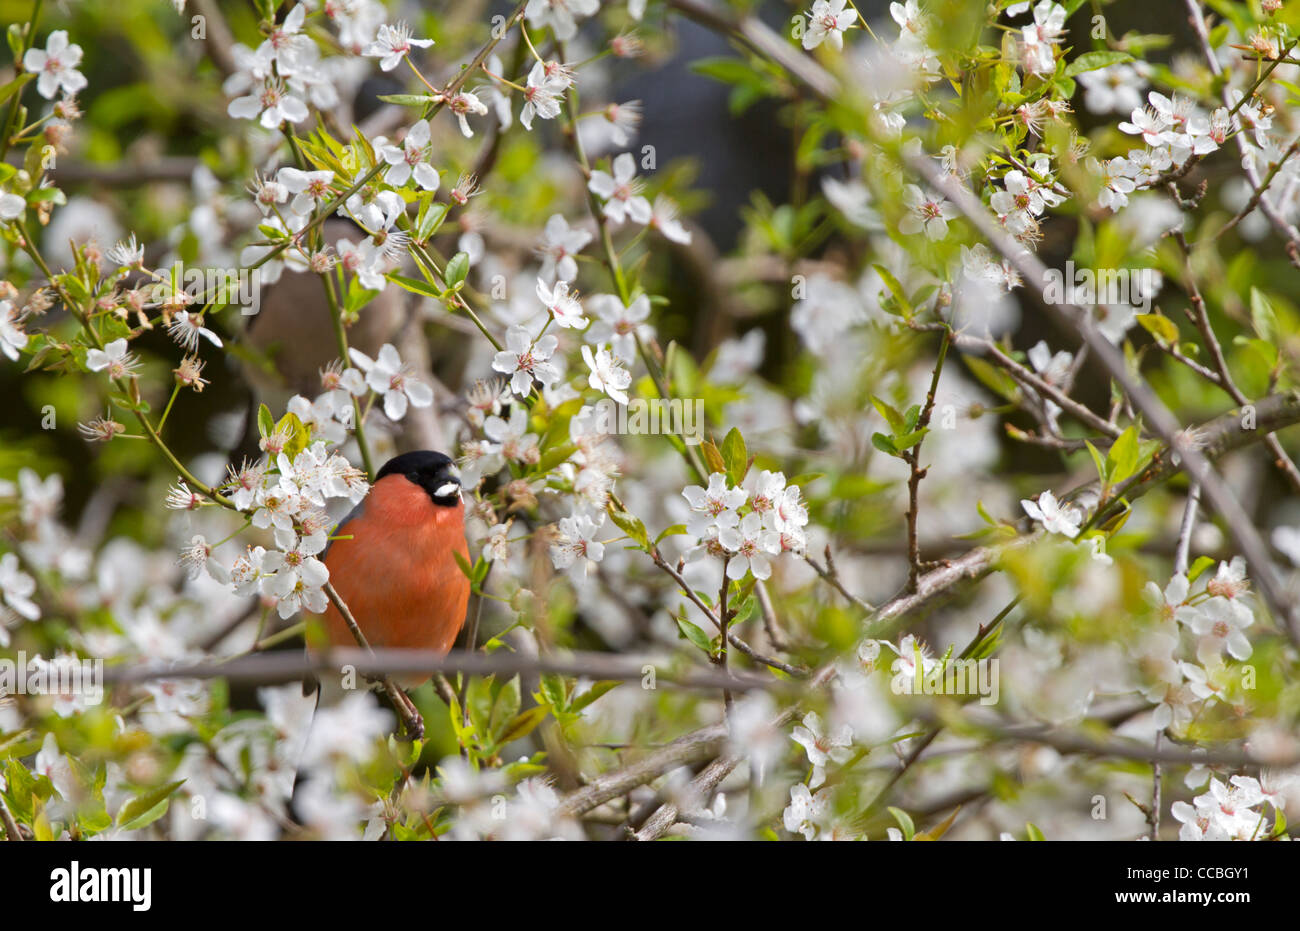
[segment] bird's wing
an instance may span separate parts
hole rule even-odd
[[[327,542],[325,549],[319,555],[319,559],[324,562],[334,542],[334,538],[346,534],[345,528],[349,522],[359,518],[364,514],[365,499],[361,499],[339,523],[331,537]]]

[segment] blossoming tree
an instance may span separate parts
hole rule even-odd
[[[65,11],[38,3],[6,32],[12,58],[0,80],[0,375],[7,399],[0,469],[0,824],[8,837],[320,838],[1155,838],[1263,840],[1285,835],[1300,802],[1299,663],[1300,470],[1293,461],[1300,206],[1299,12],[1277,0],[1160,0],[1157,27],[1110,2],[818,1],[784,20],[741,0],[530,0],[513,7],[344,0],[230,3],[143,0]],[[450,656],[305,652],[334,593],[322,554],[387,457],[438,448],[457,460],[465,493],[473,597],[459,647]],[[729,189],[754,160],[786,161],[789,176],[755,191]],[[720,55],[679,65],[673,54],[686,29],[715,35]],[[344,672],[345,694],[318,704],[301,680]],[[752,147],[723,131],[758,114],[764,130]],[[626,433],[611,433],[599,405],[627,407]],[[699,405],[703,421],[630,415]],[[721,87],[727,102],[706,114],[686,101]],[[405,699],[392,682],[415,671],[434,676]],[[632,99],[649,74],[672,90]]]

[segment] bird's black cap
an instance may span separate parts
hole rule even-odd
[[[389,460],[380,470],[376,478],[376,483],[389,475],[400,475],[423,488],[435,504],[443,506],[454,506],[460,502],[460,478],[454,463],[447,455],[435,451],[421,450],[401,454]],[[454,489],[448,489],[448,485],[454,485]]]

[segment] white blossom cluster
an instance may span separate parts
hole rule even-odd
[[[313,443],[291,457],[283,450],[291,438],[277,430],[261,441],[267,456],[258,462],[231,469],[229,479],[223,486],[235,508],[246,514],[252,527],[272,531],[274,547],[251,546],[228,567],[213,558],[213,546],[201,535],[195,536],[180,558],[192,578],[204,571],[220,582],[231,584],[236,595],[260,594],[273,600],[280,616],[287,619],[301,609],[322,614],[328,602],[323,589],[329,573],[318,557],[325,549],[333,522],[325,510],[330,499],[345,499],[356,505],[370,489],[363,473],[336,452],[329,451],[324,440]],[[200,498],[181,480],[168,496],[168,507],[191,511],[202,503]]]
[[[1281,794],[1262,786],[1260,780],[1249,776],[1233,775],[1227,785],[1216,778],[1211,777],[1207,792],[1194,798],[1192,804],[1178,800],[1171,805],[1171,813],[1180,824],[1179,839],[1186,841],[1243,841],[1264,840],[1271,835],[1273,825],[1266,813],[1258,808],[1267,803],[1277,812],[1285,806]]]
[[[681,492],[691,507],[685,533],[694,541],[688,553],[688,559],[711,557],[726,560],[726,577],[736,580],[751,572],[755,579],[768,579],[771,574],[771,557],[785,552],[802,553],[807,543],[805,530],[809,517],[798,486],[787,485],[784,473],[762,470],[749,476],[746,486],[732,486],[725,474],[715,472],[710,475],[707,487],[690,485]]]
[[[1234,671],[1227,663],[1229,657],[1240,662],[1249,659],[1254,651],[1246,632],[1254,623],[1254,612],[1249,602],[1249,586],[1242,557],[1236,557],[1230,562],[1220,563],[1216,572],[1198,592],[1192,593],[1186,574],[1175,574],[1163,590],[1154,582],[1147,583],[1146,597],[1159,613],[1160,625],[1147,635],[1141,650],[1143,668],[1151,680],[1142,693],[1155,707],[1153,724],[1157,730],[1185,731],[1205,705],[1220,702],[1240,707],[1244,701],[1233,685]],[[1184,634],[1195,640],[1195,663],[1182,659]]]

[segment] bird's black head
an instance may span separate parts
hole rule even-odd
[[[439,452],[429,451],[414,451],[399,455],[389,460],[379,471],[376,482],[389,475],[400,475],[424,489],[435,505],[453,507],[460,503],[461,485],[459,475],[453,462],[449,457]]]

